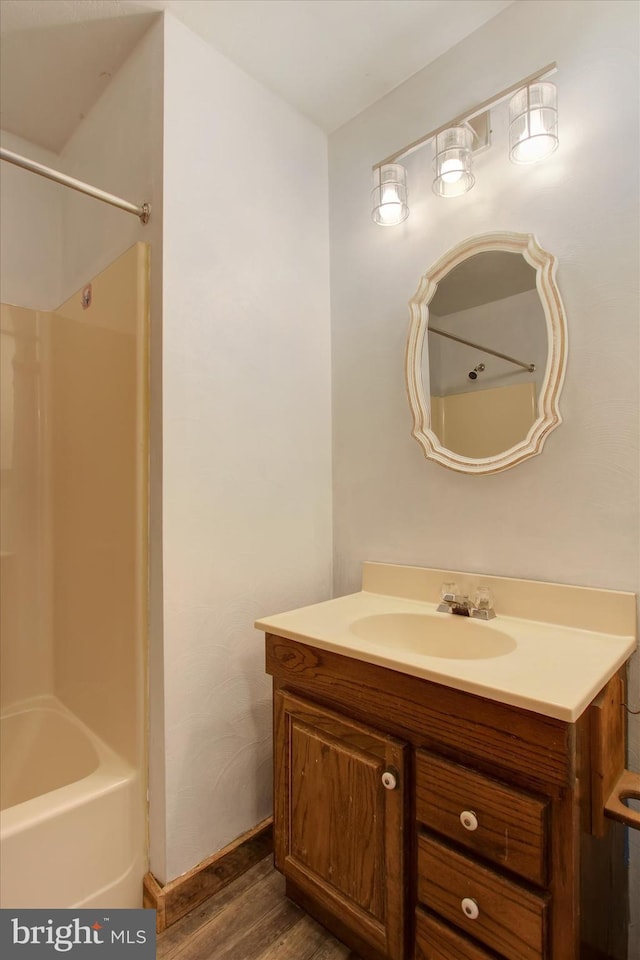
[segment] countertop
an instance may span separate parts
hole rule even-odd
[[[526,709],[567,722],[574,722],[618,669],[632,654],[637,644],[631,622],[631,611],[636,609],[634,594],[619,594],[623,616],[611,617],[616,632],[586,629],[583,625],[574,626],[499,614],[488,622],[455,617],[457,621],[470,623],[475,637],[483,639],[478,630],[486,631],[487,639],[506,634],[513,641],[506,653],[471,659],[427,655],[416,649],[404,649],[401,642],[383,642],[364,637],[358,621],[383,614],[425,615],[425,629],[439,631],[443,618],[453,618],[453,614],[436,612],[437,604],[400,596],[362,590],[356,593],[260,619],[254,624],[258,629],[362,661],[375,664],[507,704]],[[609,595],[604,599],[615,606],[616,595],[613,591],[600,591]],[[492,588],[498,579],[504,593],[509,581],[503,578],[492,578]],[[451,571],[429,571],[445,578],[451,575]],[[517,584],[535,584],[528,581],[512,581]]]

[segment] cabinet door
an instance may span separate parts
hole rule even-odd
[[[276,865],[286,877],[382,954],[393,960],[403,960],[405,943],[404,866],[405,800],[405,771],[406,745],[377,731],[283,691],[276,690],[274,699],[275,739],[275,774],[274,831]]]

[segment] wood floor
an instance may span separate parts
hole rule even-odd
[[[274,870],[270,855],[157,937],[157,960],[360,960],[357,956],[284,896],[284,877]]]

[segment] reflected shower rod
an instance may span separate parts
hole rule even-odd
[[[467,345],[482,352],[498,357],[523,368],[529,372],[534,372],[536,368],[534,363],[526,363],[516,359],[508,355],[480,345],[471,341],[433,327],[429,325],[428,331],[451,340]]]
[[[150,216],[150,204],[146,203],[138,205],[123,199],[61,172],[29,159],[4,148],[0,148],[0,160],[4,160],[26,170],[104,202],[137,216],[143,224],[148,223]]]

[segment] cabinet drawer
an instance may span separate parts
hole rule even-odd
[[[547,955],[547,897],[535,894],[465,856],[427,836],[421,834],[418,839],[418,899],[425,906],[510,960],[544,960]],[[477,916],[470,918],[464,908],[475,909]]]
[[[422,751],[417,751],[416,788],[416,817],[424,825],[488,859],[543,887],[547,880],[547,802],[500,783],[477,772]],[[472,817],[462,816],[471,812]]]
[[[454,930],[418,908],[416,912],[416,951],[415,960],[495,960],[494,955],[490,954]]]

